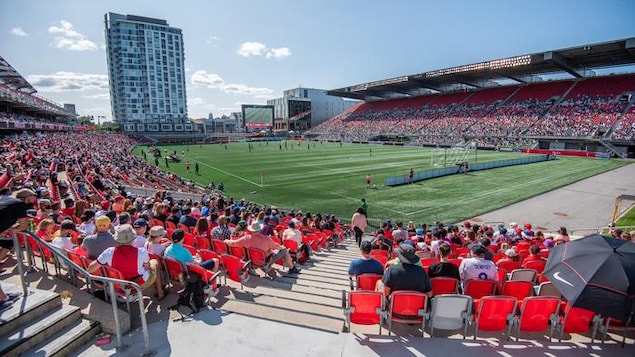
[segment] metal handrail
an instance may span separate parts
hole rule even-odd
[[[56,265],[61,259],[69,268],[71,274],[78,273],[86,278],[89,283],[93,281],[98,281],[108,286],[108,290],[111,297],[111,303],[115,320],[117,340],[117,349],[122,351],[125,347],[122,342],[122,336],[121,325],[119,319],[115,289],[114,285],[118,284],[126,288],[130,288],[139,304],[140,313],[142,328],[144,339],[144,350],[143,355],[151,355],[154,353],[150,348],[149,335],[145,313],[142,290],[140,286],[135,282],[93,275],[75,263],[57,248],[42,240],[36,235],[28,231],[24,231],[23,234],[28,234],[37,241],[47,247],[56,260]],[[20,250],[20,245],[14,233],[14,246],[16,250],[16,258],[20,261],[18,264],[19,271],[21,272],[22,258]],[[23,284],[23,292],[27,290],[21,273],[21,277]]]

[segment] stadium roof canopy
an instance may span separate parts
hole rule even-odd
[[[562,79],[592,77],[597,70],[615,67],[635,65],[635,37],[626,39],[518,56],[459,66],[381,80],[328,91],[329,95],[369,101],[415,96],[432,93],[440,93],[500,86],[502,82],[507,85],[539,82],[544,80],[543,76],[559,75]]]
[[[32,94],[37,92],[26,79],[25,79],[0,55],[0,83],[4,84],[11,88],[28,94]]]

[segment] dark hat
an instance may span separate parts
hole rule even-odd
[[[420,261],[419,257],[415,253],[415,249],[413,246],[406,244],[400,244],[396,251],[395,251],[401,263],[408,264],[415,264]]]
[[[487,249],[481,245],[479,244],[473,244],[470,248],[472,252],[476,255],[483,255],[486,253]]]
[[[148,224],[146,220],[141,218],[136,220],[135,220],[133,224],[133,228],[135,228],[146,227]]]
[[[293,228],[295,228],[295,223],[294,221],[290,221],[288,224],[288,227]]]
[[[179,242],[183,240],[185,235],[185,234],[184,230],[180,229],[176,229],[172,234],[171,238],[174,243]]]
[[[372,245],[370,241],[364,240],[366,241],[362,241],[360,245],[360,250],[365,253],[370,253],[372,249]]]
[[[76,231],[76,226],[74,222],[70,220],[65,220],[61,222],[60,229],[70,229]]]

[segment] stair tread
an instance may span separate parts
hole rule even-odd
[[[261,305],[254,303],[237,300],[229,300],[222,305],[221,310],[237,313],[243,315],[299,326],[335,333],[339,333],[343,325],[343,317],[326,317],[309,313],[304,313],[266,305]]]
[[[0,328],[21,316],[54,299],[58,299],[60,303],[56,305],[61,305],[61,301],[57,293],[40,290],[34,290],[29,292],[29,293],[26,297],[22,296],[17,300],[13,304],[10,308],[0,312]],[[3,287],[5,293],[14,292],[22,292],[16,289],[6,289],[6,284],[3,283]]]
[[[84,319],[80,319],[54,334],[33,348],[21,355],[22,356],[51,356],[57,353],[70,344],[83,337],[88,333],[91,333],[90,338],[86,337],[88,340],[98,333],[99,322]]]
[[[0,343],[0,355],[2,355],[42,332],[50,328],[66,318],[73,314],[77,314],[78,320],[81,316],[79,307],[68,305],[62,305],[60,307],[50,311],[50,313],[39,317],[19,326],[12,331],[5,335]]]
[[[341,296],[325,296],[289,290],[278,289],[260,285],[255,288],[245,288],[245,290],[250,292],[253,294],[259,294],[293,300],[304,301],[308,303],[339,307],[341,304]]]
[[[238,291],[233,291],[233,298],[236,300],[254,303],[264,306],[271,307],[278,307],[288,311],[292,311],[320,316],[329,317],[338,316],[341,312],[341,302],[329,305],[317,304],[309,300],[309,296],[305,301],[294,299],[290,299],[283,296],[260,294],[256,294],[248,292]],[[216,307],[222,308],[222,304]]]

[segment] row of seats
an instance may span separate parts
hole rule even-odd
[[[379,325],[379,334],[383,324],[388,325],[389,335],[392,331],[392,323],[396,322],[412,324],[416,323],[421,324],[421,333],[424,338],[426,325],[430,326],[430,335],[434,337],[434,330],[456,330],[463,329],[463,339],[468,335],[468,327],[473,327],[473,336],[475,340],[481,331],[505,331],[508,340],[513,331],[518,341],[520,332],[538,332],[549,331],[550,342],[554,331],[559,332],[560,342],[564,333],[583,333],[592,332],[592,343],[597,331],[603,331],[603,342],[606,329],[602,324],[600,316],[588,310],[571,306],[566,302],[562,308],[561,298],[545,296],[526,297],[520,305],[517,298],[509,296],[488,296],[481,298],[478,306],[474,308],[473,298],[467,295],[453,294],[436,295],[430,301],[426,294],[414,291],[394,291],[387,300],[381,292],[365,291],[342,291],[342,304],[347,330],[351,330],[351,324],[366,325]]]

